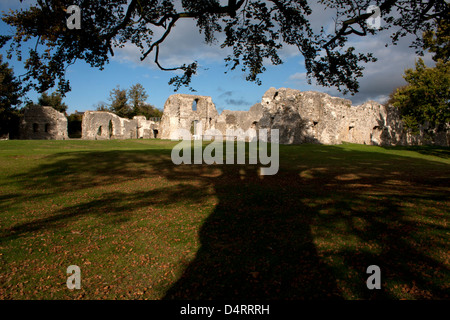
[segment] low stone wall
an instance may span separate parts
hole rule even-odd
[[[122,118],[112,113],[103,111],[86,111],[83,116],[82,125],[82,139],[93,140],[120,139],[138,139],[142,138],[146,139],[159,137],[159,124],[149,120],[146,120],[145,116],[137,116],[132,119],[128,119]]]

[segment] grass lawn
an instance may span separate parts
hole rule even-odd
[[[259,165],[174,165],[169,156],[176,142],[160,140],[131,140],[93,141],[71,140],[67,141],[0,141],[0,299],[224,299],[228,298],[257,299],[449,299],[450,272],[449,266],[450,149],[429,147],[393,148],[347,144],[333,146],[315,145],[298,145],[280,146],[280,171],[274,176],[258,176]],[[81,289],[70,291],[66,285],[66,270],[71,264],[81,267]],[[368,290],[366,268],[375,264],[381,268],[382,290]]]

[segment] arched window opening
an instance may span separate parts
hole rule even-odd
[[[192,110],[195,111],[197,111],[198,98],[197,100],[196,98],[193,102],[192,106]]]

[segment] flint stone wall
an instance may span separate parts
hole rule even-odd
[[[193,121],[202,122],[202,132],[196,132],[202,136],[207,129],[219,129],[227,140],[226,131],[241,129],[245,131],[251,128],[256,129],[279,129],[280,143],[285,144],[313,143],[330,144],[338,144],[345,142],[374,145],[411,145],[434,144],[448,147],[450,143],[450,133],[448,124],[445,131],[435,131],[431,139],[424,134],[426,127],[421,127],[420,134],[414,135],[408,133],[405,129],[397,108],[382,105],[374,101],[369,101],[361,105],[353,106],[350,100],[334,97],[324,93],[310,91],[302,92],[297,90],[285,88],[276,89],[271,87],[263,96],[261,102],[251,107],[249,111],[236,111],[224,110],[219,116],[210,97],[180,94],[173,95],[165,102],[163,117],[161,123],[162,138],[169,139],[176,138],[176,130],[180,128],[190,130]],[[197,111],[192,110],[193,101],[197,101]]]
[[[204,135],[206,130],[214,129],[218,114],[211,97],[205,96],[182,94],[174,94],[169,97],[165,103],[163,115],[161,121],[161,139],[168,139],[177,138],[177,129],[184,129],[197,135]]]
[[[29,139],[52,140],[63,140],[68,139],[68,134],[67,119],[63,113],[59,112],[53,108],[48,106],[30,106],[25,109],[24,114],[19,131],[20,139]]]
[[[86,111],[83,116],[82,125],[82,139],[93,140],[122,139],[137,139],[142,138],[146,139],[158,137],[158,132],[159,124],[146,119],[145,116],[136,116],[132,119],[128,119],[122,118],[112,113],[103,111]]]
[[[267,111],[261,121],[260,127],[280,129],[280,143],[291,143],[314,142],[326,144],[338,144],[345,142],[374,145],[414,145],[433,144],[445,146],[450,145],[450,133],[449,129],[439,132],[435,130],[430,139],[425,133],[426,126],[421,127],[419,135],[414,135],[407,132],[397,108],[383,105],[374,101],[369,101],[357,106],[352,106],[350,100],[329,96],[328,94],[310,91],[302,92],[296,90],[283,88],[279,89],[271,88],[263,95],[262,104]]]

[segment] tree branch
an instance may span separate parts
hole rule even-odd
[[[176,22],[181,18],[195,18],[205,13],[212,13],[222,15],[231,15],[231,11],[235,15],[237,10],[244,4],[245,0],[240,0],[239,2],[233,1],[228,1],[228,6],[220,7],[214,11],[210,11],[206,10],[197,12],[183,12],[175,14],[167,14],[161,18],[158,22],[151,21],[143,17],[145,21],[152,24],[156,26],[162,26],[166,29],[164,33],[161,38],[153,43],[150,47],[143,55],[140,59],[142,61],[156,48],[155,62],[161,70],[170,71],[176,70],[183,69],[182,67],[172,68],[167,69],[161,66],[158,61],[159,49],[159,45],[167,38]],[[165,27],[165,23],[168,18],[173,18],[167,27]]]
[[[126,14],[124,18],[112,31],[105,35],[105,40],[109,41],[122,29],[130,22],[131,16],[133,12],[136,8],[137,2],[140,0],[132,0],[128,7]]]
[[[173,68],[165,68],[160,65],[159,60],[159,45],[156,45],[155,61],[154,61],[161,70],[166,71],[172,71],[185,69],[182,66]]]
[[[160,43],[162,43],[167,37],[170,33],[172,28],[175,24],[176,21],[178,21],[179,17],[175,16],[169,24],[166,30],[160,39],[154,42],[150,47],[144,54],[140,59],[142,61],[151,53],[154,48],[154,47],[158,47]]]
[[[354,24],[358,23],[369,18],[369,17],[373,15],[373,13],[364,13],[354,18],[346,20],[342,22],[343,26],[342,27],[335,36],[328,41],[323,47],[326,48],[328,47],[337,40],[343,36],[348,35],[353,33],[362,36],[366,35],[366,32],[359,32],[350,27],[351,25]],[[380,12],[385,11],[392,7],[396,2],[398,0],[386,0],[380,7]],[[351,30],[347,31],[348,30],[349,26]]]
[[[351,25],[357,23],[370,17],[374,13],[365,13],[355,18],[347,20],[342,22],[343,26],[342,27],[335,36],[328,41],[328,42],[322,47],[327,48],[333,43],[341,37],[353,33],[359,34],[351,27],[350,28]],[[347,27],[348,28],[352,29],[349,31],[347,31]]]

